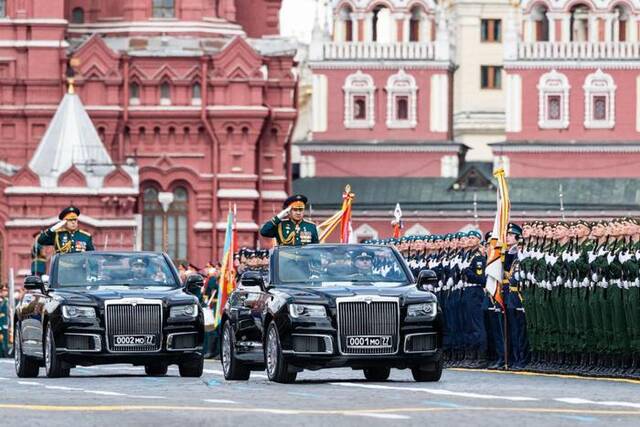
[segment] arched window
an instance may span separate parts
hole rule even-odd
[[[343,89],[345,93],[345,110],[344,125],[348,128],[372,128],[375,124],[375,114],[374,97],[375,87],[373,79],[370,75],[365,74],[359,70],[354,74],[348,76],[345,82]]]
[[[171,95],[170,86],[168,82],[163,82],[160,87],[160,105],[170,105],[171,103]]]
[[[201,105],[201,92],[202,92],[200,83],[195,82],[192,86],[192,105]]]
[[[340,42],[349,42],[353,41],[353,27],[352,14],[353,12],[350,6],[347,5],[341,8],[338,13],[336,22],[335,26],[335,41]]]
[[[580,42],[585,42],[589,40],[589,7],[583,4],[579,4],[571,8],[570,25],[570,37],[571,41]]]
[[[590,74],[586,77],[585,82],[583,87],[585,92],[585,120],[584,124],[586,128],[613,128],[615,124],[615,94],[616,86],[611,75],[605,73],[599,68],[595,73]]]
[[[414,6],[411,10],[410,15],[411,15],[409,23],[409,41],[412,42],[426,41],[426,26],[427,22],[426,15],[423,8],[419,6]]]
[[[175,262],[187,261],[188,255],[188,191],[182,187],[178,187],[169,193],[163,193],[150,186],[143,190],[143,204],[142,215],[143,219],[142,232],[143,250],[154,251],[166,251]]]
[[[358,242],[361,243],[367,240],[378,239],[379,235],[378,231],[370,225],[366,224],[362,224],[357,228],[353,232]]]
[[[386,88],[387,92],[387,127],[392,128],[414,128],[417,124],[417,113],[416,115],[417,103],[416,97],[417,87],[415,78],[401,69],[399,72],[389,77]]]
[[[569,127],[569,90],[570,88],[567,77],[563,74],[559,73],[555,70],[541,76],[537,87],[539,92],[539,117],[538,124],[540,128],[547,129],[563,129]]]
[[[71,18],[72,23],[77,24],[83,24],[85,21],[85,16],[83,8],[79,7],[77,7],[72,10],[72,20]]]
[[[404,235],[407,236],[420,236],[429,235],[432,233],[426,228],[417,222],[416,224],[415,224],[411,227],[407,229]]]
[[[632,23],[631,23],[629,11],[625,6],[621,5],[616,5],[613,10],[613,17],[611,21],[611,37],[612,41],[624,42],[630,39],[628,32],[631,28]]]
[[[531,41],[549,41],[549,26],[548,11],[547,7],[543,5],[539,5],[532,10],[531,14],[531,18],[534,25],[533,33],[534,40]]]
[[[372,42],[388,43],[392,42],[392,29],[394,28],[395,24],[392,18],[389,8],[384,6],[377,6],[373,11],[371,24],[372,36]]]
[[[134,82],[132,82],[129,86],[129,101],[130,105],[139,105],[140,103],[140,87],[138,83]]]
[[[153,0],[153,17],[158,18],[171,18],[175,17],[175,5],[174,0]]]

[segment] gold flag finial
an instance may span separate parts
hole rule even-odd
[[[75,82],[73,78],[68,78],[67,81],[68,86],[67,91],[68,94],[75,94],[75,90],[74,83]]]

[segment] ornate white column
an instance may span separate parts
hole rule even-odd
[[[594,43],[598,41],[598,16],[594,14],[590,14],[588,18],[588,41]]]
[[[531,15],[530,13],[525,22],[526,32],[526,38],[525,42],[529,43],[537,41],[536,39],[535,28],[535,21],[532,14]]]
[[[549,28],[549,41],[552,42],[557,42],[556,37],[557,37],[556,32],[556,21],[563,19],[561,14],[549,13],[547,13],[548,24]]]
[[[564,13],[563,15],[562,13],[562,27],[561,42],[570,42],[571,38],[570,33],[571,29],[570,22],[570,16],[568,13]]]
[[[364,42],[372,42],[373,40],[373,13],[369,12],[371,13],[365,13],[361,15],[361,18],[364,18]]]

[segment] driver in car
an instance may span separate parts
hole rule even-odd
[[[367,251],[363,251],[358,253],[355,257],[353,265],[355,269],[354,277],[361,277],[366,278],[369,280],[385,280],[382,276],[374,273],[373,266],[373,256],[371,252]]]
[[[132,280],[136,281],[140,281],[148,279],[147,268],[147,260],[142,257],[137,257],[132,260],[130,264],[132,273]]]

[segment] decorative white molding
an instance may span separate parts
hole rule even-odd
[[[137,228],[137,223],[136,219],[102,219],[82,214],[79,219],[80,224],[86,224],[96,228]],[[24,218],[12,219],[5,222],[5,227],[16,228],[47,227],[60,221],[56,215],[48,218]]]
[[[139,191],[137,187],[108,187],[98,188],[76,187],[48,187],[26,186],[13,186],[11,187],[7,187],[4,191],[5,194],[20,195],[39,195],[37,194],[49,195],[123,195],[139,196]]]
[[[376,239],[380,236],[377,230],[371,226],[367,224],[362,224],[353,232],[356,237],[357,237],[359,241],[361,237],[362,238]]]
[[[325,42],[322,47],[322,54],[320,58],[312,58],[315,60],[341,61],[350,60],[373,60],[422,61],[435,59],[436,46],[434,42],[391,42],[387,43],[375,42]]]
[[[590,129],[612,129],[615,125],[615,96],[616,86],[612,76],[603,72],[600,68],[594,73],[590,74],[586,77],[584,85],[585,114],[584,127]],[[604,97],[605,101],[605,118],[600,120],[596,120],[594,108],[595,97]]]
[[[547,142],[535,143],[528,143],[509,142],[498,144],[491,144],[493,152],[497,154],[508,153],[602,153],[640,153],[640,142],[634,142],[626,143],[622,142],[595,144],[575,144]]]
[[[518,74],[511,74],[506,74],[505,95],[506,100],[505,121],[505,132],[520,132],[522,129],[522,77]]]
[[[213,228],[213,223],[209,221],[199,221],[194,224],[193,228],[197,231],[203,231],[212,230]]]
[[[259,228],[258,224],[254,222],[238,222],[236,225],[236,229],[239,231],[257,231]],[[227,226],[227,222],[220,222],[216,223],[216,230],[225,230]]]
[[[448,75],[444,74],[435,74],[431,76],[430,105],[430,132],[447,132],[448,128],[449,107],[448,106],[449,100],[448,79]]]
[[[386,121],[387,127],[392,129],[413,128],[417,127],[417,87],[415,79],[412,75],[408,74],[401,68],[397,73],[389,77],[386,88],[387,94],[387,117]],[[402,120],[397,118],[397,97],[407,97],[407,118]]]
[[[402,152],[410,153],[415,152],[434,152],[457,153],[460,149],[460,145],[456,143],[429,144],[428,142],[421,144],[404,144],[400,142],[393,142],[382,144],[354,144],[353,141],[339,142],[338,141],[334,144],[298,144],[302,154],[317,152]]]
[[[264,200],[275,201],[286,200],[288,196],[286,192],[285,191],[273,190],[266,190],[261,192],[262,199]]]
[[[217,193],[217,197],[223,199],[258,199],[259,195],[258,191],[254,189],[220,189]]]
[[[566,129],[569,125],[569,94],[570,86],[566,75],[559,73],[554,69],[547,73],[541,76],[537,88],[539,92],[539,101],[538,110],[539,114],[538,121],[538,126],[542,129]],[[556,119],[550,118],[553,113],[549,108],[559,108]],[[551,97],[559,97],[559,105],[551,105]]]
[[[517,60],[542,60],[546,61],[561,60],[637,60],[640,55],[640,42],[615,42],[610,41],[606,42],[541,42],[519,43],[517,49]]]
[[[328,124],[328,81],[326,75],[318,74],[314,74],[312,77],[312,132],[326,132]]]
[[[343,87],[344,93],[344,126],[347,128],[373,128],[375,124],[375,86],[373,78],[370,75],[362,73],[359,69],[357,72],[348,76]],[[365,119],[356,119],[354,116],[355,97],[365,97]]]
[[[505,173],[505,176],[510,176],[510,160],[508,156],[504,155],[495,155],[493,160],[493,167],[494,171],[499,169],[503,169]]]
[[[441,161],[441,177],[446,178],[457,178],[459,171],[459,159],[458,155],[445,155],[447,156],[442,156]]]
[[[407,236],[416,236],[425,235],[429,235],[432,233],[426,228],[418,223],[417,223],[405,231],[404,235]]]

